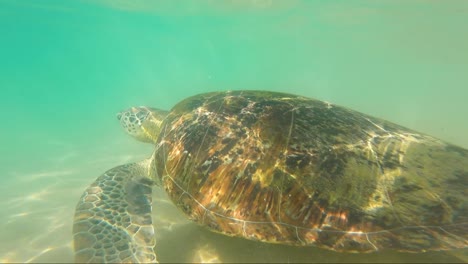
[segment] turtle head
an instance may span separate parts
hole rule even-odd
[[[132,107],[126,110],[122,111],[117,114],[117,118],[122,126],[128,134],[140,141],[151,143],[156,143],[161,128],[162,122],[167,115],[168,111],[161,110],[148,107],[141,106],[139,107]]]

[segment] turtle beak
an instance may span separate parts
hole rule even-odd
[[[121,120],[122,114],[120,111],[119,114],[118,112],[116,116],[119,121]]]

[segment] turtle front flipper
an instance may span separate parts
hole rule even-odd
[[[81,263],[97,262],[101,263],[105,262],[148,263],[157,261],[154,251],[155,239],[151,216],[152,206],[152,182],[148,177],[146,162],[119,166],[107,171],[86,189],[77,205],[74,218],[73,235],[75,254],[75,261]]]

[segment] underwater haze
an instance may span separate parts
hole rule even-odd
[[[0,0],[0,158],[0,262],[73,262],[72,227],[74,208],[84,189],[106,170],[125,163],[138,161],[150,156],[153,148],[126,135],[117,120],[116,113],[129,107],[144,105],[168,110],[180,100],[202,92],[248,89],[286,92],[328,101],[426,133],[464,148],[468,146],[468,0],[402,0],[363,1],[267,0],[185,0]],[[367,254],[348,254],[310,247],[297,247],[267,244],[215,234],[191,222],[170,202],[162,191],[156,190],[153,211],[157,240],[156,253],[162,262],[467,262],[467,248],[451,252],[401,253],[385,250]]]

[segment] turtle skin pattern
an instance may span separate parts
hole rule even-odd
[[[152,190],[153,182],[143,175],[145,166],[137,163],[118,166],[107,171],[85,190],[77,205],[74,219],[73,234],[76,263],[147,263],[156,262],[156,256],[154,252],[155,238],[151,215]]]

